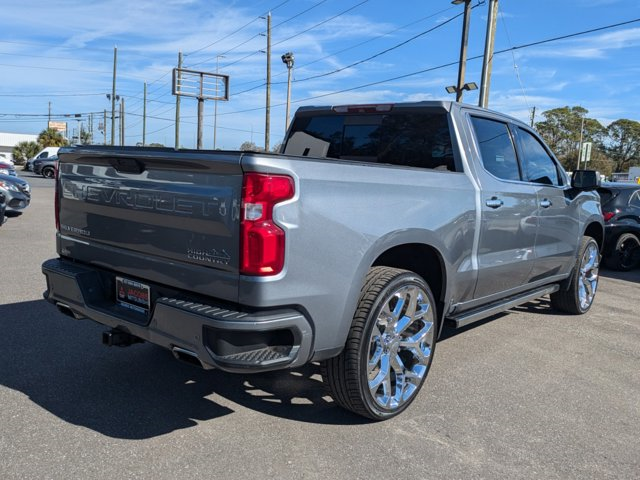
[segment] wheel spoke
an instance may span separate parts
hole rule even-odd
[[[395,322],[399,319],[403,309],[405,303],[405,299],[401,292],[399,292],[394,296],[398,299],[392,313],[392,317]]]
[[[382,346],[378,345],[377,345],[376,349],[372,357],[371,358],[368,363],[368,374],[372,374],[370,373],[377,367],[381,360],[383,354],[383,350]]]
[[[422,329],[412,336],[401,341],[400,345],[403,347],[415,347],[419,345],[425,338],[430,332],[433,326],[433,322],[425,322],[425,323]]]
[[[378,389],[383,382],[390,377],[390,360],[388,354],[382,354],[380,362],[380,370],[374,379],[369,381],[369,387],[371,392],[375,397]]]
[[[395,335],[399,335],[405,331],[407,327],[411,325],[413,322],[413,318],[407,315],[406,315],[399,319],[394,328],[394,331]]]

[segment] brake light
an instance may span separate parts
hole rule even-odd
[[[252,173],[246,173],[243,180],[241,218],[241,251],[240,270],[242,274],[262,276],[275,275],[281,272],[284,266],[285,248],[285,232],[273,222],[273,210],[274,206],[293,197],[295,190],[293,179],[289,176]]]
[[[367,105],[350,105],[334,106],[333,109],[336,113],[371,113],[390,112],[393,108],[395,104],[369,104]]]
[[[55,176],[55,184],[54,199],[55,221],[56,230],[59,232],[60,230],[60,215],[59,211],[60,207],[59,190],[59,170],[57,167],[57,163],[56,161]]]
[[[616,212],[603,212],[604,221],[607,222],[613,218],[616,214]]]

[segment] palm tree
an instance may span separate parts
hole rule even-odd
[[[44,130],[39,134],[38,138],[38,142],[42,148],[47,147],[60,147],[65,146],[69,143],[67,141],[61,133],[54,129],[49,128]]]
[[[13,158],[15,164],[19,165],[23,165],[27,160],[33,157],[40,151],[41,147],[37,142],[31,141],[23,141],[15,145],[12,151]]]

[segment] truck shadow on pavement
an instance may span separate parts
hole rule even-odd
[[[0,305],[0,385],[24,393],[30,400],[65,421],[91,429],[111,437],[127,439],[142,439],[158,436],[180,429],[196,426],[198,422],[220,418],[233,413],[243,407],[271,415],[298,421],[325,424],[361,424],[367,421],[336,406],[325,392],[316,365],[312,364],[297,370],[266,373],[258,375],[234,375],[219,371],[207,371],[179,362],[166,350],[149,344],[141,344],[126,348],[106,347],[100,344],[102,327],[89,321],[75,321],[57,312],[44,300]]]

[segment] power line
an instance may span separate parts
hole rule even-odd
[[[346,66],[332,71],[319,74],[300,79],[293,80],[294,83],[298,83],[324,77],[332,75],[354,67],[383,55],[399,48],[415,40],[444,26],[464,14],[460,13],[439,24],[434,27],[430,28],[384,50],[374,54],[364,59],[357,61]],[[263,86],[263,84],[233,94],[238,95],[254,90]],[[286,82],[273,82],[273,85],[288,83]],[[478,3],[471,8],[475,8],[480,4]]]
[[[460,62],[455,61],[389,78],[382,80],[323,94],[292,101],[292,103],[300,103],[316,99],[369,87],[407,78],[417,75],[457,65]],[[571,38],[635,23],[640,22],[640,18],[627,21],[587,30],[550,38],[495,51],[494,55],[502,54],[513,51]],[[263,110],[266,107],[259,107],[255,108],[247,109],[237,111],[220,113],[217,115],[229,115]],[[467,61],[480,59],[484,56],[482,54],[468,58]],[[286,105],[284,102],[271,107],[277,107]]]
[[[271,27],[272,30],[294,19],[299,17],[308,12],[316,8],[322,4],[327,2],[329,0],[321,0],[310,7],[298,13]],[[252,40],[266,34],[266,32],[261,32],[254,35],[240,44],[238,44],[222,53],[221,56],[223,56],[244,45],[248,43]],[[259,50],[245,56],[238,60],[226,64],[221,66],[220,68],[226,68],[261,52]],[[192,67],[200,65],[214,59],[215,58],[211,57],[189,66]]]
[[[404,25],[400,27],[364,41],[325,56],[302,65],[295,67],[299,71],[308,66],[319,62],[328,58],[332,57],[374,41],[392,34],[426,20],[447,12],[455,7],[452,6]],[[276,76],[285,75],[286,71],[279,74],[273,75]]]
[[[0,66],[14,67],[21,68],[38,69],[49,70],[62,71],[89,73],[93,73],[106,74],[110,75],[113,73],[110,71],[90,70],[70,68],[56,67],[37,66],[29,65],[24,65],[8,64],[0,63]],[[120,77],[141,79],[144,80],[144,78],[135,75],[127,74],[121,74]]]
[[[406,28],[414,25],[426,20],[447,12],[456,7],[450,6],[450,7],[431,14],[392,30],[386,32],[358,43],[337,51],[296,67],[296,70],[299,71],[311,65],[319,62],[328,58],[334,57],[340,54],[377,40],[386,37]],[[235,95],[246,92],[265,85],[264,80],[254,80],[234,85],[237,87],[257,82],[259,81],[264,83],[254,88],[246,90],[241,92],[235,93]],[[272,75],[275,77],[286,75],[286,71]]]
[[[104,91],[103,93],[70,93],[62,94],[64,93],[42,94],[0,94],[0,97],[68,97],[91,96],[101,96],[105,95]]]
[[[67,113],[51,114],[51,117],[59,118],[66,117],[87,116],[91,114],[103,114],[103,110],[98,112],[85,112],[77,113],[78,112],[71,113]],[[30,114],[20,113],[0,113],[0,117],[12,116],[13,117],[48,117],[49,115],[48,113],[38,114],[34,114],[28,113]]]
[[[239,32],[270,12],[274,11],[290,1],[291,0],[285,0],[261,15],[258,16],[249,22],[240,27],[229,34],[209,44],[195,50],[191,52],[185,54],[185,56],[189,56],[206,49],[220,42],[229,38]]]
[[[59,49],[78,51],[80,49],[84,51],[93,51],[105,53],[112,53],[111,49],[98,48],[83,46],[84,47],[72,46],[67,46],[58,44],[39,42],[30,42],[14,41],[0,40],[0,44],[26,45],[31,46],[44,46]],[[140,53],[135,49],[125,51],[126,55],[131,55],[139,57],[146,58],[153,60],[157,60],[157,57]]]
[[[329,22],[351,11],[364,4],[369,2],[371,0],[364,0],[359,3],[329,18],[306,29],[276,43],[272,44],[272,47],[283,43],[297,37]]]
[[[512,50],[511,52],[514,69],[516,76],[520,86],[527,109],[531,111],[531,107],[530,107],[523,83],[520,76],[518,65],[517,65],[514,51]],[[500,17],[502,21],[509,45],[513,46],[507,27],[504,15],[500,11]]]

